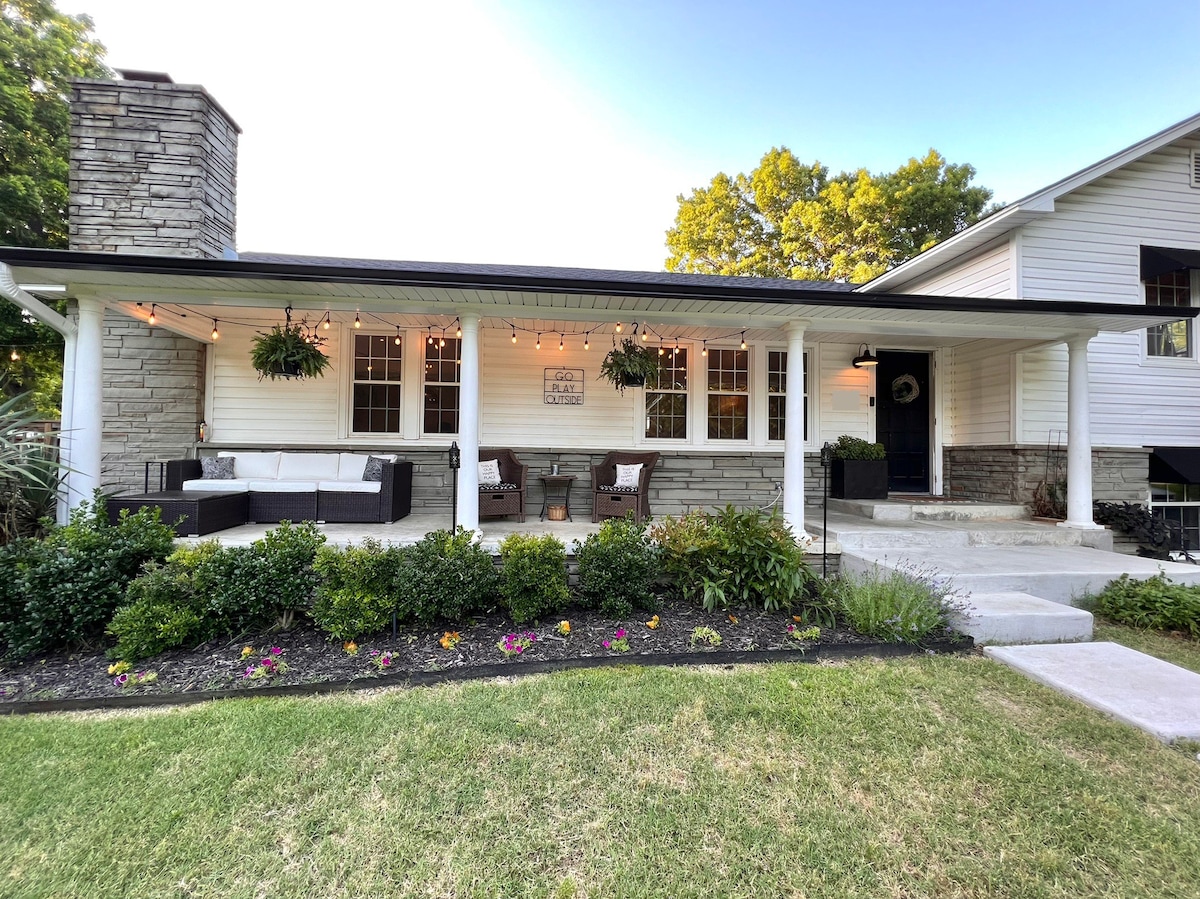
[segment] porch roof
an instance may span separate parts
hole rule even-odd
[[[369,260],[259,254],[223,259],[11,248],[0,248],[0,260],[12,266],[17,281],[66,284],[69,295],[94,297],[119,304],[136,317],[138,302],[233,308],[281,308],[287,305],[319,311],[365,311],[433,315],[471,311],[485,317],[607,322],[638,317],[664,327],[693,326],[775,328],[792,321],[806,321],[811,330],[867,336],[902,335],[958,338],[1057,339],[1084,332],[1129,331],[1196,316],[1200,309],[1157,307],[1087,301],[1045,301],[857,292],[852,284],[700,275],[521,266]],[[191,336],[204,339],[199,326]]]

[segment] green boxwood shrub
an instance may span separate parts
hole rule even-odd
[[[652,610],[658,606],[653,588],[659,569],[659,547],[647,536],[645,527],[635,521],[632,512],[624,517],[608,519],[601,526],[598,532],[575,544],[575,553],[578,561],[579,595],[582,604],[590,608],[596,608],[609,617],[622,619],[630,617],[635,608]]]
[[[405,550],[403,564],[396,582],[397,613],[400,620],[428,624],[440,618],[456,621],[475,611],[486,608],[494,602],[497,589],[497,575],[492,555],[473,543],[471,533],[460,528],[454,533],[442,530],[429,533],[421,541]]]
[[[142,510],[133,514],[123,513],[118,523],[110,526],[103,497],[98,494],[93,502],[81,504],[73,513],[68,525],[52,530],[43,540],[23,539],[0,548],[0,653],[15,659],[56,648],[92,644],[100,640],[116,608],[123,602],[127,585],[134,579],[146,562],[164,560],[173,548],[174,529],[161,521],[159,510]]]
[[[917,643],[934,631],[945,627],[953,600],[948,600],[946,592],[932,578],[918,574],[895,571],[880,572],[876,570],[866,575],[838,577],[825,582],[822,594],[847,624],[863,635],[890,642]]]
[[[108,632],[117,639],[117,645],[109,652],[112,657],[134,662],[192,642],[203,629],[188,570],[171,558],[164,567],[149,562],[142,574],[129,584],[126,594],[127,604],[118,609],[108,627]]]
[[[525,534],[511,534],[500,545],[501,570],[500,577],[500,593],[515,623],[520,624],[535,620],[564,606],[569,599],[566,564],[566,552],[564,544],[551,534],[536,536]]]
[[[318,628],[337,640],[353,640],[385,629],[397,607],[396,582],[405,565],[404,550],[394,547],[384,549],[378,541],[368,539],[359,547],[350,546],[343,550],[323,546],[316,555],[315,569],[320,579],[311,615]]]
[[[789,527],[779,515],[756,509],[741,510],[728,506],[716,515],[698,510],[678,518],[664,518],[651,530],[651,537],[661,546],[663,570],[669,574],[685,598],[698,600],[708,612],[741,603],[771,611],[786,607],[803,598],[812,575]]]
[[[1108,584],[1095,599],[1093,611],[1116,622],[1139,628],[1182,632],[1194,639],[1200,638],[1200,587],[1183,585],[1171,581],[1161,573],[1144,580],[1136,580],[1124,575]]]

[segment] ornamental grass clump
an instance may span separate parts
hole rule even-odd
[[[914,644],[946,626],[949,612],[962,603],[948,586],[929,573],[917,571],[882,571],[875,569],[867,574],[835,578],[826,582],[823,591],[824,597],[850,627],[864,635],[885,641]]]
[[[535,536],[523,534],[511,534],[500,545],[501,570],[500,575],[500,593],[515,623],[520,624],[535,620],[564,606],[569,599],[566,564],[566,552],[564,544],[552,535]]]
[[[648,537],[645,526],[637,523],[632,512],[621,518],[606,519],[597,533],[589,535],[584,541],[575,543],[575,554],[578,562],[579,598],[581,604],[589,608],[598,608],[606,617],[622,619],[630,617],[635,609],[654,610],[659,604],[653,588],[659,569],[660,548]]]
[[[780,516],[757,509],[740,510],[730,505],[717,514],[695,511],[678,518],[663,518],[651,531],[651,536],[661,548],[661,565],[685,598],[697,601],[709,612],[737,605],[753,606],[768,611],[789,607],[805,597],[812,575],[791,529]]]

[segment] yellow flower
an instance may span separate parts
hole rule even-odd
[[[450,650],[456,647],[461,641],[461,635],[457,632],[446,631],[440,639],[439,642],[443,649]]]
[[[252,655],[254,655],[255,651],[253,647],[249,646],[244,646],[241,655],[241,659],[244,660]]]
[[[557,631],[560,635],[567,636],[571,633],[571,626],[569,621],[565,620],[558,623],[557,627]]]
[[[801,623],[802,621],[802,616],[798,615],[793,615],[792,617],[793,621],[797,623]]]
[[[357,655],[358,647],[354,641],[346,641],[343,646],[344,651],[351,656]]]
[[[657,629],[660,623],[660,619],[658,615],[654,615],[651,620],[646,622],[646,626],[651,629]]]
[[[131,670],[131,664],[126,661],[119,661],[109,666],[108,673],[111,676],[124,674]]]
[[[735,625],[739,623],[739,619],[732,614],[728,614],[728,619],[731,623]]]

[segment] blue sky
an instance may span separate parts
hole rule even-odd
[[[787,145],[803,160],[818,159],[833,169],[890,170],[933,146],[954,162],[970,162],[998,200],[1012,201],[1200,110],[1196,36],[1200,31],[1200,2],[1158,2],[1150,13],[1128,2],[826,3],[593,0],[449,0],[312,6],[262,0],[195,5],[125,0],[59,0],[60,9],[91,14],[112,65],[167,70],[180,82],[204,84],[242,125],[239,224],[240,249],[415,259],[660,269],[678,195],[706,183],[717,171],[749,171],[770,146]]]

